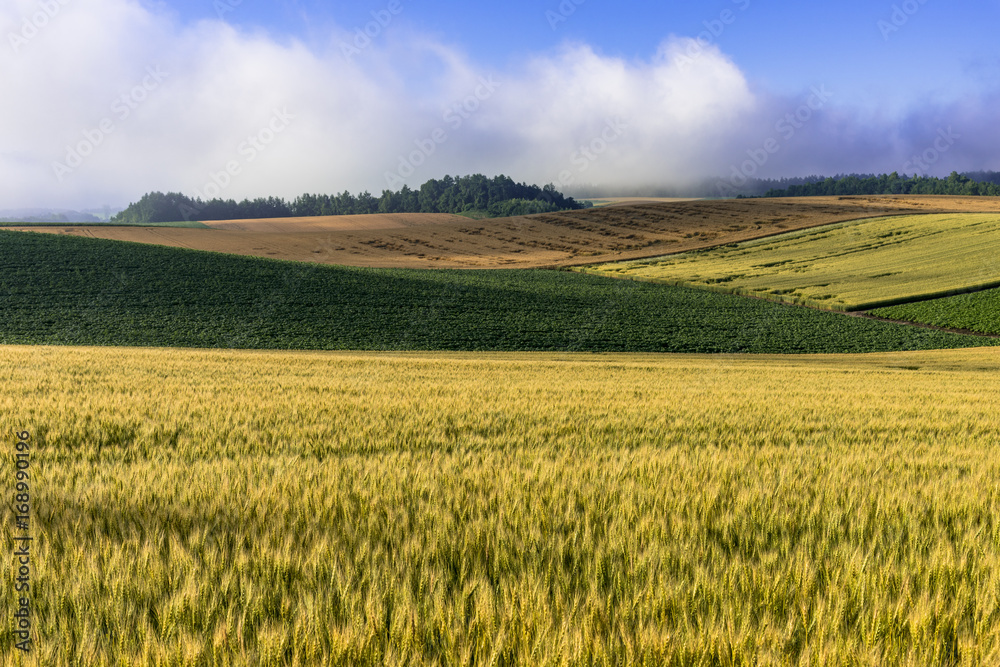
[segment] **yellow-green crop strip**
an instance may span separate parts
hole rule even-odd
[[[702,288],[836,310],[861,310],[1000,285],[1000,214],[937,214],[887,217],[846,222],[708,250],[583,268],[585,272]]]

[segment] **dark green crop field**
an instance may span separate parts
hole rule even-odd
[[[878,322],[705,291],[555,271],[446,271],[361,269],[286,262],[103,240],[0,231],[0,343],[205,347],[267,349],[615,351],[733,353],[863,352],[983,346],[992,340]]]
[[[992,289],[978,292],[879,309],[872,311],[875,316],[948,328],[963,329],[988,334],[1000,334],[1000,289]]]

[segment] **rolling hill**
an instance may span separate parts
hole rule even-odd
[[[206,229],[93,226],[17,226],[13,229],[102,238],[335,265],[395,268],[528,268],[575,265],[649,257],[710,247],[853,219],[909,213],[1000,212],[1000,203],[990,198],[929,196],[925,197],[882,196],[876,197],[836,197],[635,203],[630,202],[587,210],[477,221],[451,215],[407,214],[304,219],[205,222]]]
[[[834,310],[853,311],[1000,286],[1000,214],[962,214],[908,215],[859,220],[778,235],[770,238],[645,260],[600,265],[588,270],[601,275],[677,284]]]
[[[64,344],[289,349],[706,352],[752,353],[863,352],[981,346],[995,341],[854,318],[724,294],[553,270],[470,271],[356,268],[281,261],[105,240],[0,231],[0,344]]]

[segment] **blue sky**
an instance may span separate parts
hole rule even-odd
[[[571,0],[487,2],[258,0],[11,0],[0,9],[0,91],[10,104],[0,107],[0,177],[10,186],[0,193],[0,207],[122,205],[153,189],[231,198],[413,186],[448,173],[506,173],[519,180],[555,183],[566,191],[593,186],[614,190],[687,186],[708,178],[736,184],[744,177],[890,171],[944,175],[954,170],[1000,169],[1000,135],[994,127],[1000,92],[1000,0],[803,3],[726,0],[690,3]]]
[[[575,1],[437,2],[399,0],[402,10],[393,21],[458,47],[483,66],[503,68],[569,40],[587,43],[605,55],[646,60],[669,35],[694,37],[704,31],[719,30],[722,13],[730,10],[736,18],[711,40],[733,59],[752,81],[777,92],[792,94],[819,81],[843,91],[846,98],[861,101],[888,99],[903,103],[926,96],[954,96],[983,84],[983,79],[1000,81],[1000,43],[996,32],[1000,22],[1000,1],[975,2],[842,0],[838,2],[778,3],[761,0],[717,0],[709,2],[652,2],[593,0]],[[371,13],[385,11],[389,3],[382,0],[363,2],[282,2],[221,0],[225,19],[234,24],[303,40],[322,47],[322,27],[362,27],[373,19]],[[219,5],[207,0],[186,0],[165,3],[185,22],[219,17]]]

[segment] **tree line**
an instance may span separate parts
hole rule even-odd
[[[908,195],[954,195],[977,196],[1000,196],[1000,172],[976,172],[963,175],[953,171],[947,178],[915,175],[911,177],[894,172],[886,175],[850,175],[789,186],[783,189],[773,188],[764,193],[764,197],[873,195],[897,194]]]
[[[345,191],[338,195],[303,194],[291,201],[276,197],[236,200],[218,198],[207,201],[177,193],[150,192],[113,217],[110,222],[121,224],[143,224],[189,220],[224,220],[384,213],[448,213],[495,217],[503,217],[579,209],[590,206],[559,193],[552,184],[542,187],[516,182],[504,175],[489,178],[481,174],[431,179],[415,190],[405,185],[397,192],[384,190],[379,198],[366,191],[357,195]]]

